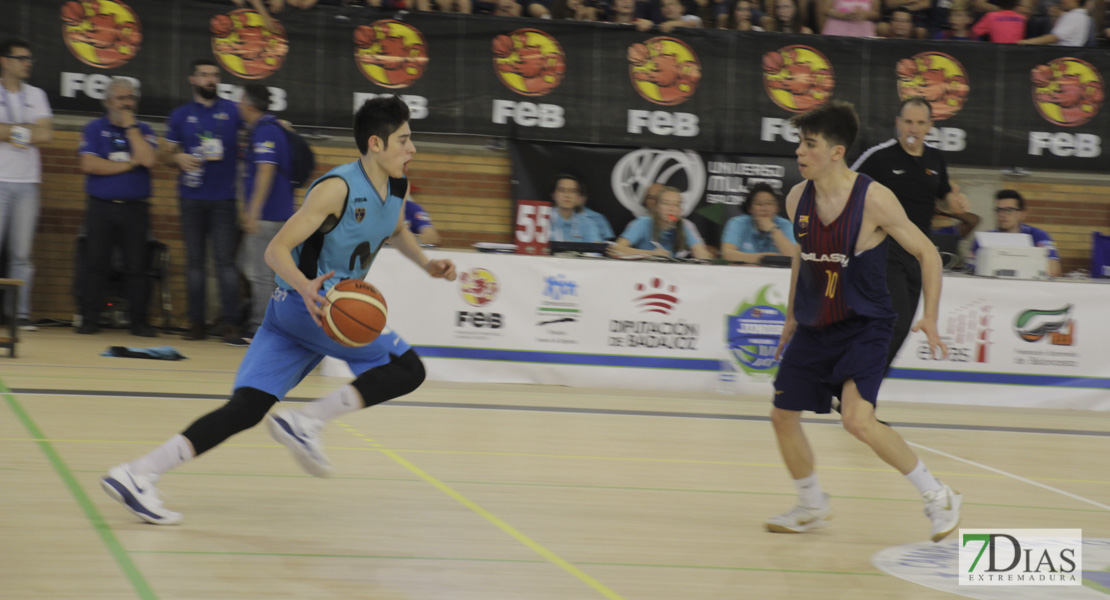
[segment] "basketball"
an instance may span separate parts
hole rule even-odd
[[[213,16],[210,20],[210,31],[217,37],[225,37],[232,31],[232,21],[227,15],[223,14]]]
[[[354,32],[354,39],[355,45],[359,48],[368,48],[374,44],[377,36],[374,28],[366,25],[359,25]]]
[[[325,296],[330,304],[326,307],[323,321],[324,329],[328,336],[342,345],[353,347],[364,346],[374,341],[384,329],[387,319],[387,305],[384,297],[376,287],[360,280],[344,280],[332,287]]]
[[[61,15],[64,22],[70,26],[76,26],[84,20],[85,12],[80,3],[73,1],[71,1],[66,3],[62,6]]]

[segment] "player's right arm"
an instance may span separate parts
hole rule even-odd
[[[319,293],[323,283],[335,273],[330,272],[310,280],[302,273],[292,257],[292,251],[320,229],[329,215],[337,218],[341,216],[348,190],[346,182],[340,177],[330,177],[312,188],[301,207],[283,226],[268,245],[264,255],[266,263],[285,281],[300,293],[310,314],[320,326],[325,300]]]
[[[794,244],[791,249],[791,274],[787,308],[784,325],[779,344],[775,354],[775,360],[780,360],[784,349],[792,337],[796,329],[797,325],[794,315],[794,309],[797,280],[800,267],[800,244]],[[785,201],[785,207],[789,218],[792,223],[795,219],[795,214],[806,182],[802,181],[792,188]]]

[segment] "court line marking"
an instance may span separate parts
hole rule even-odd
[[[335,423],[356,437],[364,441],[389,458],[407,469],[415,475],[482,517],[508,535],[587,585],[609,600],[625,600],[620,595],[583,571],[477,504],[450,486],[431,475],[392,450],[385,448],[379,443],[352,426],[340,420],[335,420]]]
[[[770,422],[769,416],[696,412],[658,411],[571,407],[521,405],[504,405],[434,401],[394,400],[383,406],[418,408],[474,409],[483,410],[537,412],[572,414],[677,418],[758,422]],[[1110,431],[1038,428],[1028,427],[1001,427],[986,425],[968,425],[956,423],[930,423],[890,422],[889,426],[906,429],[969,431],[1100,437],[1110,437]],[[143,399],[178,399],[225,400],[228,396],[213,394],[177,394],[120,391],[54,390],[36,388],[17,391],[24,396],[103,397],[113,397]],[[806,418],[803,422],[807,424],[840,425],[839,420],[828,418]],[[287,402],[310,402],[314,398],[286,397]],[[704,400],[690,400],[690,402],[701,402]]]
[[[141,572],[132,560],[65,463],[31,417],[23,408],[9,388],[0,379],[0,392],[4,395],[7,405],[17,418],[36,440],[37,444],[80,507],[82,511],[140,598],[144,600],[157,600],[157,596]]]
[[[1015,480],[1048,490],[1085,503],[1093,505],[1107,511],[1110,511],[1110,505],[1103,504],[1064,490],[1057,488],[999,469],[926,446],[906,440],[909,445],[961,462],[1011,478]]]
[[[134,554],[210,555],[322,558],[378,559],[387,560],[417,560],[440,561],[520,563],[535,564],[548,564],[543,560],[484,558],[403,556],[343,554],[281,553],[253,552],[152,550],[134,550]],[[863,576],[885,577],[885,573],[873,572],[864,572],[766,568],[711,565],[687,565],[582,561],[574,563],[581,565],[626,567],[741,571],[754,572]]]

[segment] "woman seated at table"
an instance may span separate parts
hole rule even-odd
[[[651,216],[640,217],[632,221],[617,240],[616,244],[610,247],[609,254],[616,257],[633,254],[683,258],[691,256],[698,259],[711,259],[712,255],[700,237],[695,226],[688,220],[681,218],[682,208],[682,196],[678,188],[663,187]]]
[[[737,262],[759,263],[764,257],[769,255],[792,256],[795,241],[792,224],[788,219],[779,216],[780,204],[778,196],[770,185],[761,182],[752,186],[748,198],[743,207],[745,214],[734,217],[727,222],[721,237],[721,257],[727,260]]]

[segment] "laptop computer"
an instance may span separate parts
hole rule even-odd
[[[1048,249],[1034,246],[1032,238],[1029,234],[993,232],[976,232],[976,240],[979,246],[976,255],[975,274],[981,276],[1022,279],[1033,279],[1048,276]]]

